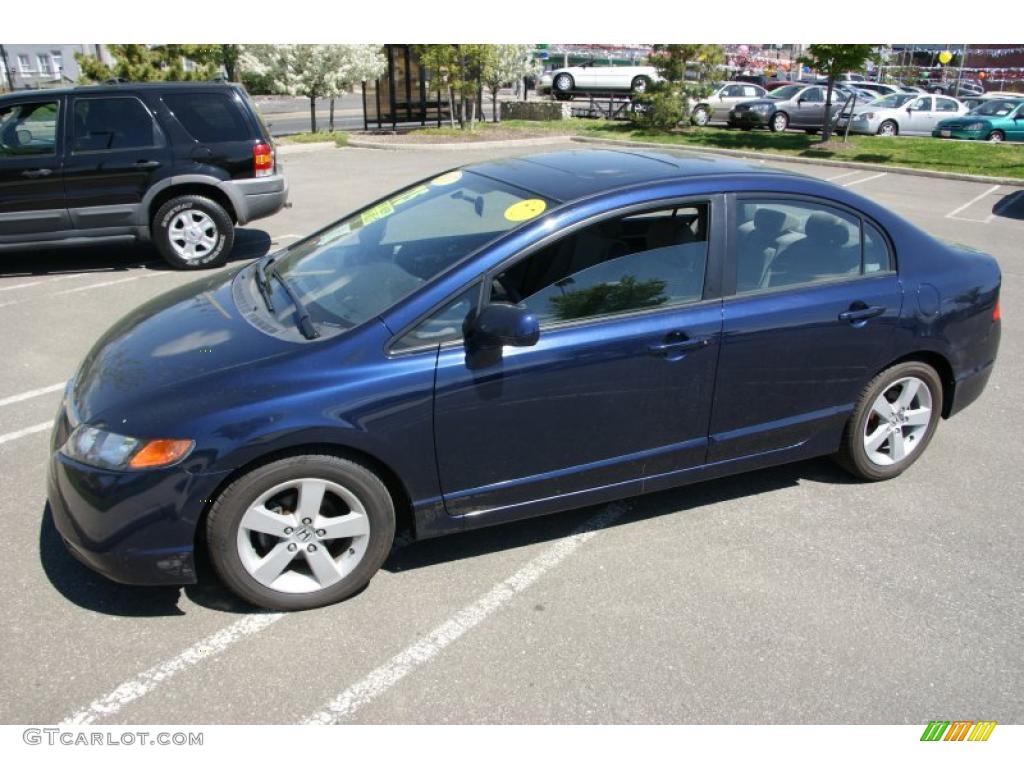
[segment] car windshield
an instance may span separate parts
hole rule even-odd
[[[892,94],[873,100],[868,106],[880,108],[898,108],[910,100],[917,97],[917,94],[907,93],[900,93],[896,94]]]
[[[788,86],[783,86],[775,89],[768,94],[768,96],[775,99],[788,100],[797,94],[804,86],[792,85]]]
[[[519,225],[538,216],[554,204],[550,200],[468,171],[452,171],[414,185],[334,224],[291,246],[272,263],[308,310],[313,322],[341,329],[351,328],[377,315],[478,248]]]
[[[969,113],[973,115],[984,116],[1001,117],[1009,115],[1017,106],[1021,102],[1015,101],[994,100],[982,103]]]

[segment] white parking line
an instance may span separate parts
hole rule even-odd
[[[520,569],[422,638],[342,692],[322,709],[303,720],[304,724],[333,724],[343,720],[390,689],[416,668],[430,661],[446,648],[482,622],[570,555],[581,545],[623,515],[631,507],[622,503],[613,503],[578,527],[574,533],[550,546]]]
[[[50,295],[63,295],[75,293],[124,283],[138,279],[137,275],[116,280],[96,283],[56,292]]]
[[[828,177],[824,180],[829,181],[835,181],[839,179],[845,178],[864,172],[861,170],[854,170],[834,176]]]
[[[250,615],[196,643],[174,658],[153,667],[141,673],[134,678],[120,685],[107,695],[97,699],[84,708],[74,713],[63,721],[61,725],[88,725],[115,714],[127,704],[147,694],[180,672],[223,651],[241,639],[269,627],[285,615],[281,613],[263,613]]]
[[[956,216],[958,214],[984,198],[1000,189],[1000,185],[995,185],[964,204],[958,207],[944,216],[945,218],[979,222],[983,222],[983,220]]]
[[[888,174],[886,172],[882,172],[877,174],[863,178],[854,180],[847,183],[842,184],[843,187],[847,187],[862,183],[880,178],[885,176]]]
[[[0,435],[0,444],[12,441],[22,437],[44,431],[52,427],[53,422],[51,420],[18,430]]]
[[[0,292],[16,290],[43,284],[44,281],[34,281],[16,285],[0,287]]]
[[[0,407],[23,401],[29,399],[63,389],[66,382],[52,385],[28,391],[0,399]]]

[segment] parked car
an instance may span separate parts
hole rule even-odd
[[[288,190],[271,138],[242,86],[231,83],[122,84],[20,92],[0,96],[0,250],[119,241],[153,241],[163,258],[180,269],[197,269],[224,263],[234,243],[234,227],[278,212],[286,203]]]
[[[697,104],[692,113],[691,119],[694,124],[702,126],[714,121],[727,121],[729,112],[733,106],[742,101],[763,97],[767,94],[764,89],[755,84],[743,82],[726,82],[717,87],[715,91],[706,99]]]
[[[551,71],[545,71],[537,78],[536,87],[536,93],[544,95],[551,93],[553,76]]]
[[[729,111],[728,126],[749,129],[761,127],[769,128],[773,131],[784,131],[789,127],[802,128],[811,133],[821,129],[825,116],[826,90],[825,86],[811,85],[791,84],[770,92],[763,98],[739,103]],[[833,114],[840,109],[843,99],[836,99],[830,108]]]
[[[1024,141],[1024,98],[988,100],[968,113],[957,118],[940,121],[932,132],[933,137],[984,140],[992,142],[1013,141]]]
[[[885,83],[881,83],[865,81],[858,81],[852,84],[862,90],[873,92],[877,96],[884,96],[896,93],[906,92],[901,86],[897,86]]]
[[[52,434],[48,497],[56,527],[75,556],[112,579],[135,584],[180,584],[195,581],[194,549],[203,541],[217,573],[242,598],[273,610],[307,609],[345,598],[363,587],[387,557],[399,519],[420,539],[515,520],[831,453],[862,481],[895,478],[922,456],[941,419],[956,415],[981,394],[993,369],[1000,337],[999,265],[987,255],[934,239],[880,205],[829,182],[733,159],[586,149],[491,161],[424,179],[260,260],[171,291],[133,311],[99,340],[67,386]]]
[[[866,107],[855,111],[850,123],[850,132],[855,133],[893,136],[902,134],[915,135],[929,135],[941,119],[967,113],[967,107],[954,98],[935,95],[923,95],[893,107]]]
[[[646,66],[597,66],[590,63],[578,66],[560,68],[552,71],[552,92],[555,97],[561,99],[569,99],[576,93],[585,91],[602,92],[643,93],[647,87],[661,79],[655,67]]]
[[[916,93],[895,93],[886,96],[880,97],[858,108],[850,108],[841,110],[837,118],[837,129],[843,130],[847,127],[847,123],[856,115],[868,123],[862,131],[876,133],[881,120],[875,120],[875,112],[898,108],[913,100],[920,98]]]
[[[985,88],[983,83],[977,80],[969,79],[962,79],[958,82],[954,79],[951,80],[923,80],[919,84],[931,93],[952,96],[979,96],[985,94]]]

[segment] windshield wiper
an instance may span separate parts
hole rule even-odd
[[[273,314],[277,314],[272,301],[270,279],[267,275],[265,269],[265,264],[261,261],[255,265],[255,280],[259,291],[268,309]]]
[[[296,309],[296,319],[299,330],[306,339],[314,339],[320,336],[313,324],[309,312],[299,298],[297,294],[283,276],[277,271],[276,267],[271,266],[268,271],[270,278],[276,278],[283,288]]]

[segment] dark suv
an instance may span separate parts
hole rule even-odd
[[[235,83],[176,83],[122,84],[21,92],[0,96],[0,251],[34,245],[80,244],[121,240],[153,241],[163,257],[177,268],[192,269],[216,265],[228,258],[234,239],[234,227],[279,211],[287,201],[287,183],[278,166],[271,137],[243,88]]]

